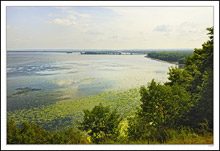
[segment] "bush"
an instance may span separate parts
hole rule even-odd
[[[113,140],[119,136],[119,131],[118,127],[121,120],[120,116],[118,115],[116,110],[115,110],[111,112],[109,106],[105,107],[100,103],[99,105],[94,107],[91,111],[87,110],[84,110],[84,118],[83,122],[80,123],[80,129],[83,130],[87,131],[93,142],[98,144],[107,142],[108,141],[109,143],[109,140]]]

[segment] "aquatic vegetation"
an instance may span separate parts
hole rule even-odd
[[[12,95],[17,95],[27,93],[31,91],[40,91],[41,89],[34,88],[26,87],[24,88],[18,88],[15,90],[19,90],[17,92]]]
[[[35,123],[42,126],[45,129],[54,132],[57,130],[61,130],[65,129],[69,127],[77,127],[77,121],[81,121],[83,116],[83,109],[91,109],[95,106],[101,103],[106,106],[106,105],[110,106],[110,109],[115,109],[116,107],[118,111],[122,117],[126,117],[135,114],[136,108],[140,106],[140,101],[139,89],[131,89],[129,90],[111,90],[96,94],[85,97],[80,98],[73,100],[68,99],[57,101],[52,104],[48,105],[43,105],[30,108],[19,109],[12,111],[8,111],[7,116],[8,120],[14,119],[17,125],[21,125],[22,122],[27,121],[30,123]]]
[[[28,92],[15,95],[11,95],[7,96],[7,111],[10,112],[17,110],[27,109],[31,109],[37,107],[37,108],[42,106],[43,105],[47,106],[48,105],[54,104],[55,102],[59,101],[60,92],[51,92],[47,90],[28,90]],[[26,90],[27,92],[27,89]]]

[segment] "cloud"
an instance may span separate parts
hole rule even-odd
[[[56,8],[64,11],[67,10],[71,9],[73,7],[67,7],[69,6],[63,7],[59,6],[61,7],[54,7]]]
[[[76,14],[82,18],[90,18],[92,16],[89,14]]]
[[[40,13],[34,15],[37,16],[29,16],[34,13],[29,9],[23,13],[19,11],[8,16],[7,21],[7,40],[8,48],[14,48],[18,49],[27,48],[36,48],[43,49],[47,48],[86,49],[131,49],[136,48],[140,49],[163,48],[192,48],[199,47],[203,41],[207,39],[206,31],[205,28],[211,26],[213,23],[213,9],[208,7],[54,7],[47,10],[44,8],[38,7]],[[30,17],[28,23],[32,23],[27,25],[27,17]],[[21,28],[17,30],[14,26]],[[15,16],[19,14],[19,18]],[[27,39],[33,42],[26,41]]]
[[[171,28],[167,25],[161,25],[157,26],[155,29],[154,27],[154,31],[163,32],[170,32],[171,30]]]
[[[90,19],[91,15],[90,14],[80,13],[77,12],[71,9],[71,7],[55,7],[58,8],[60,10],[61,10],[62,13],[58,14],[54,14],[50,13],[47,15],[50,17],[57,17],[55,18],[54,18],[50,21],[48,22],[50,23],[59,25],[68,26],[79,24],[83,25],[84,24],[86,19]],[[63,14],[62,16],[60,15]]]
[[[48,16],[51,17],[55,15],[53,13],[49,13]]]
[[[75,11],[70,9],[64,9],[63,12],[64,13],[75,16],[81,19],[87,19],[91,17],[91,14],[81,13]]]
[[[60,25],[68,26],[77,24],[77,20],[75,16],[69,16],[65,18],[57,18],[53,19],[50,23],[52,23]]]
[[[115,39],[118,38],[118,35],[113,35],[111,38]]]
[[[18,26],[14,25],[8,25],[7,23],[6,28],[8,30],[17,30],[22,29]]]
[[[103,33],[102,32],[94,31],[86,31],[86,33],[93,36],[102,35]]]
[[[181,38],[196,39],[201,39],[201,37],[207,37],[206,34],[207,32],[205,27],[200,25],[201,24],[197,24],[192,22],[186,22],[186,21],[181,23],[175,27],[176,37]]]

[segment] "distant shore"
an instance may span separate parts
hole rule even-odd
[[[172,64],[179,65],[178,62],[166,61],[158,59],[152,58],[148,56],[144,56],[144,57],[149,58],[153,60],[154,60],[158,61]]]

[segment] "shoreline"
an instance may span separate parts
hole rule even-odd
[[[162,62],[167,63],[178,65],[179,65],[178,62],[167,61],[158,59],[152,58],[148,56],[144,56],[144,57],[154,60]]]

